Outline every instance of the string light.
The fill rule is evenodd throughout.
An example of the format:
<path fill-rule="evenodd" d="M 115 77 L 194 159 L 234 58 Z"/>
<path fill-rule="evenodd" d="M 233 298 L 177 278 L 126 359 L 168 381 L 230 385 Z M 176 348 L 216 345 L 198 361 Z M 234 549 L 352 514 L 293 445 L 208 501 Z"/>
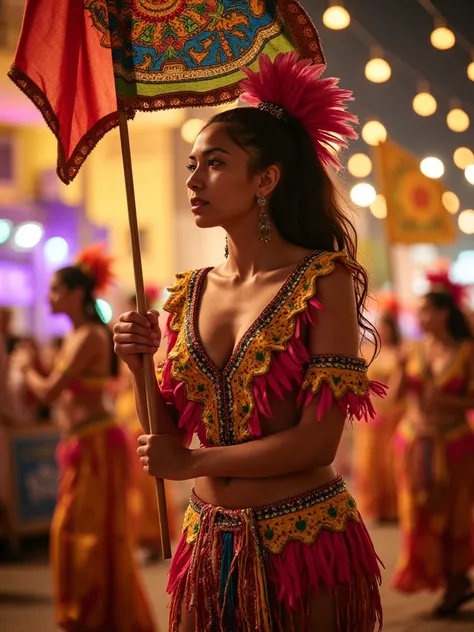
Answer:
<path fill-rule="evenodd" d="M 442 195 L 442 202 L 447 211 L 452 215 L 456 214 L 460 207 L 460 201 L 457 195 L 453 192 L 449 191 L 445 191 Z"/>
<path fill-rule="evenodd" d="M 366 123 L 362 129 L 361 135 L 363 139 L 368 145 L 375 146 L 386 141 L 387 137 L 387 131 L 383 124 L 375 120 L 373 120 Z"/>
<path fill-rule="evenodd" d="M 363 207 L 367 207 L 371 205 L 374 201 L 376 197 L 376 192 L 373 186 L 367 183 L 359 183 L 354 186 L 351 190 L 350 195 L 352 201 L 357 205 Z"/>
<path fill-rule="evenodd" d="M 391 68 L 387 61 L 383 57 L 383 50 L 377 46 L 373 46 L 371 53 L 371 58 L 365 67 L 365 75 L 368 80 L 374 83 L 383 83 L 389 80 L 391 76 Z"/>
<path fill-rule="evenodd" d="M 460 169 L 464 170 L 472 163 L 474 163 L 474 154 L 469 148 L 465 147 L 459 147 L 454 151 L 453 158 L 455 165 Z"/>
<path fill-rule="evenodd" d="M 435 21 L 435 27 L 430 36 L 431 44 L 436 48 L 440 50 L 447 50 L 453 47 L 456 41 L 456 38 L 453 32 L 449 28 L 444 20 L 437 18 Z"/>
<path fill-rule="evenodd" d="M 365 178 L 371 173 L 372 169 L 372 162 L 370 158 L 366 154 L 358 153 L 351 156 L 348 161 L 347 166 L 349 173 L 355 177 Z"/>
<path fill-rule="evenodd" d="M 458 217 L 458 225 L 460 230 L 464 233 L 470 235 L 474 234 L 474 210 L 468 209 L 461 212 Z"/>
<path fill-rule="evenodd" d="M 467 130 L 470 124 L 470 119 L 466 112 L 459 107 L 453 107 L 448 113 L 446 119 L 447 124 L 450 129 L 455 132 L 463 132 Z"/>
<path fill-rule="evenodd" d="M 381 194 L 377 194 L 374 201 L 370 205 L 370 210 L 374 216 L 378 219 L 383 219 L 387 217 L 387 206 L 385 197 Z"/>
<path fill-rule="evenodd" d="M 433 115 L 437 109 L 437 102 L 433 95 L 429 92 L 429 87 L 425 82 L 419 86 L 419 90 L 418 94 L 414 97 L 413 102 L 413 108 L 415 112 L 420 116 L 425 117 Z"/>
<path fill-rule="evenodd" d="M 17 226 L 13 238 L 15 248 L 19 250 L 26 250 L 34 248 L 41 240 L 44 232 L 42 224 L 38 222 L 23 222 Z"/>
<path fill-rule="evenodd" d="M 344 7 L 342 2 L 336 2 L 330 2 L 330 7 L 323 13 L 323 24 L 328 28 L 334 30 L 341 30 L 347 28 L 349 25 L 351 20 L 349 12 Z"/>
<path fill-rule="evenodd" d="M 464 172 L 466 180 L 471 184 L 474 185 L 474 164 L 471 164 L 466 168 Z"/>
<path fill-rule="evenodd" d="M 474 81 L 474 60 L 468 65 L 467 70 L 467 74 L 468 78 L 472 81 Z"/>
<path fill-rule="evenodd" d="M 11 221 L 7 219 L 0 219 L 0 244 L 7 242 L 11 235 L 13 229 L 13 225 Z"/>
<path fill-rule="evenodd" d="M 423 175 L 432 179 L 437 179 L 441 177 L 444 173 L 444 167 L 443 163 L 439 158 L 435 157 L 427 157 L 421 161 L 420 165 L 420 169 Z"/>

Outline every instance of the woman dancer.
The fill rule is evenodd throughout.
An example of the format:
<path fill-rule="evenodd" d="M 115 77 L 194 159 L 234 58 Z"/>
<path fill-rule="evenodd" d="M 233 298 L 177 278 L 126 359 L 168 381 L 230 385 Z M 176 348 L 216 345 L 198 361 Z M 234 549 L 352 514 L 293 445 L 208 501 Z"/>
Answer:
<path fill-rule="evenodd" d="M 65 338 L 58 355 L 56 366 L 48 377 L 42 377 L 31 366 L 31 357 L 26 350 L 20 350 L 17 360 L 22 364 L 28 388 L 45 403 L 55 402 L 62 436 L 58 449 L 60 472 L 59 494 L 51 530 L 51 559 L 53 570 L 56 622 L 66 632 L 153 632 L 155 626 L 135 564 L 131 520 L 127 502 L 130 480 L 130 445 L 124 433 L 102 401 L 115 364 L 110 332 L 101 320 L 95 304 L 95 293 L 107 286 L 111 278 L 110 261 L 102 252 L 100 247 L 91 247 L 79 256 L 76 264 L 57 271 L 52 277 L 49 297 L 52 313 L 66 313 L 74 328 Z"/>
<path fill-rule="evenodd" d="M 354 480 L 357 492 L 356 496 L 361 513 L 381 523 L 395 521 L 397 517 L 397 496 L 393 469 L 392 444 L 393 435 L 403 413 L 404 405 L 403 398 L 392 398 L 390 392 L 387 398 L 374 401 L 375 418 L 367 424 L 360 425 L 355 429 L 354 458 Z M 401 339 L 398 324 L 398 305 L 394 296 L 381 295 L 379 303 L 381 311 L 378 326 L 381 342 L 381 351 L 369 368 L 369 378 L 387 384 L 398 365 L 401 349 Z"/>
<path fill-rule="evenodd" d="M 474 597 L 474 592 L 467 574 L 474 563 L 474 528 L 473 519 L 474 497 L 474 434 L 467 422 L 467 411 L 474 406 L 474 341 L 467 321 L 461 310 L 462 288 L 450 282 L 446 274 L 430 275 L 431 291 L 422 299 L 418 319 L 425 336 L 413 346 L 399 371 L 398 384 L 393 386 L 395 394 L 407 393 L 406 413 L 395 436 L 395 462 L 399 500 L 399 515 L 403 537 L 399 564 L 393 582 L 394 588 L 408 593 L 444 588 L 443 598 L 434 613 L 441 616 L 454 614 L 465 602 Z"/>
<path fill-rule="evenodd" d="M 159 373 L 156 397 L 162 433 L 141 437 L 138 451 L 146 472 L 174 480 L 197 478 L 170 573 L 170 631 L 234 630 L 240 632 L 282 630 L 369 632 L 380 626 L 379 567 L 374 549 L 353 499 L 332 466 L 347 414 L 358 419 L 372 414 L 370 391 L 383 392 L 383 387 L 367 380 L 365 360 L 358 358 L 359 329 L 370 329 L 362 314 L 367 288 L 367 273 L 355 262 L 354 229 L 337 205 L 335 191 L 324 165 L 338 165 L 328 144 L 356 135 L 350 124 L 357 119 L 346 112 L 343 104 L 352 94 L 336 87 L 336 79 L 320 79 L 324 67 L 298 60 L 297 54 L 281 54 L 273 61 L 262 55 L 259 74 L 248 70 L 243 98 L 249 105 L 214 115 L 198 136 L 188 161 L 190 206 L 199 227 L 221 226 L 227 231 L 226 261 L 218 266 L 179 274 L 165 308 L 169 312 L 167 360 Z M 116 350 L 132 371 L 140 418 L 145 410 L 140 353 L 155 353 L 161 337 L 154 311 L 144 317 L 131 311 L 121 316 L 114 329 Z M 203 447 L 192 450 L 185 447 L 196 432 Z"/>

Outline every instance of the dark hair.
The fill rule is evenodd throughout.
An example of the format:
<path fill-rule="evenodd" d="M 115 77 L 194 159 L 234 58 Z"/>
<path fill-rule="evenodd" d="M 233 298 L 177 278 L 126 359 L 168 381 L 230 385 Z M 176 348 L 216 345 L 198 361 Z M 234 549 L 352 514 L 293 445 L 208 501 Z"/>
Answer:
<path fill-rule="evenodd" d="M 426 294 L 425 297 L 435 309 L 448 311 L 448 316 L 446 324 L 448 331 L 452 338 L 459 341 L 473 339 L 473 333 L 466 317 L 461 310 L 456 304 L 453 298 L 449 293 L 432 291 Z"/>
<path fill-rule="evenodd" d="M 381 320 L 390 330 L 391 335 L 392 339 L 392 344 L 398 346 L 401 341 L 401 335 L 399 326 L 397 321 L 395 317 L 390 313 L 383 313 Z"/>
<path fill-rule="evenodd" d="M 269 212 L 280 235 L 290 243 L 313 250 L 338 251 L 345 249 L 352 259 L 356 259 L 357 249 L 357 234 L 352 223 L 339 206 L 336 190 L 325 168 L 319 160 L 308 132 L 296 119 L 286 114 L 285 121 L 265 111 L 252 107 L 239 107 L 219 113 L 212 117 L 205 127 L 215 123 L 225 124 L 227 133 L 234 143 L 249 153 L 251 174 L 258 173 L 273 165 L 279 166 L 281 172 L 280 179 L 272 196 Z M 354 275 L 359 327 L 364 338 L 372 338 L 376 354 L 380 345 L 379 334 L 363 313 L 368 291 L 368 276 L 364 268 L 358 268 Z"/>
<path fill-rule="evenodd" d="M 111 363 L 110 367 L 111 375 L 115 377 L 118 375 L 118 362 L 117 357 L 114 351 L 113 335 L 110 329 L 103 321 L 98 310 L 94 293 L 95 282 L 93 277 L 85 273 L 82 269 L 77 266 L 68 266 L 57 271 L 56 275 L 61 283 L 65 285 L 70 290 L 81 288 L 83 291 L 83 308 L 86 319 L 90 322 L 99 324 L 105 327 L 109 335 L 111 352 Z"/>

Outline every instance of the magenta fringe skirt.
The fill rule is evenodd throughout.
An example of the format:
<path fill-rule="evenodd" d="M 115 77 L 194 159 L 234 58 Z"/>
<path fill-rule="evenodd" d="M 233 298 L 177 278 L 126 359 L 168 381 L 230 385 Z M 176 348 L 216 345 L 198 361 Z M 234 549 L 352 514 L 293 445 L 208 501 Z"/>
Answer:
<path fill-rule="evenodd" d="M 193 493 L 185 515 L 183 532 L 170 569 L 168 588 L 170 595 L 170 632 L 177 632 L 181 605 L 196 615 L 195 632 L 275 632 L 283 630 L 283 621 L 298 622 L 298 632 L 309 630 L 310 597 L 325 588 L 335 597 L 339 632 L 363 632 L 382 629 L 382 611 L 379 590 L 381 580 L 380 563 L 355 503 L 342 478 L 338 477 L 328 484 L 310 492 L 257 509 L 230 510 L 206 504 Z"/>

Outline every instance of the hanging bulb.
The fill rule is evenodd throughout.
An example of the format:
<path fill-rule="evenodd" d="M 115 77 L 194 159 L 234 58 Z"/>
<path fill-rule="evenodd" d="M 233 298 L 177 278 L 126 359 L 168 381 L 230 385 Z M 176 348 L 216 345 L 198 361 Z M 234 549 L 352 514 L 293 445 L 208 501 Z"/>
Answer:
<path fill-rule="evenodd" d="M 427 157 L 421 161 L 420 166 L 421 171 L 425 176 L 433 179 L 437 179 L 441 177 L 444 173 L 444 164 L 439 158 L 435 157 Z"/>
<path fill-rule="evenodd" d="M 454 107 L 447 113 L 446 121 L 448 126 L 452 131 L 461 133 L 467 130 L 470 124 L 470 120 L 468 114 L 464 110 L 459 107 Z"/>
<path fill-rule="evenodd" d="M 459 147 L 454 151 L 453 158 L 455 165 L 460 169 L 465 170 L 470 164 L 474 163 L 474 154 L 469 148 L 465 147 Z"/>
<path fill-rule="evenodd" d="M 364 178 L 370 174 L 372 170 L 372 162 L 370 158 L 366 154 L 360 153 L 356 153 L 349 158 L 347 165 L 348 170 L 351 175 L 355 177 Z"/>
<path fill-rule="evenodd" d="M 367 183 L 358 183 L 351 189 L 350 194 L 351 200 L 357 205 L 363 207 L 367 207 L 371 205 L 374 201 L 376 197 L 376 192 L 373 186 Z"/>
<path fill-rule="evenodd" d="M 466 180 L 471 184 L 474 185 L 474 164 L 471 164 L 466 168 L 464 172 Z"/>
<path fill-rule="evenodd" d="M 383 83 L 389 80 L 391 76 L 391 68 L 387 61 L 383 57 L 383 50 L 377 46 L 371 48 L 371 58 L 365 67 L 365 75 L 368 80 L 375 83 Z"/>
<path fill-rule="evenodd" d="M 458 225 L 461 231 L 466 234 L 470 235 L 474 234 L 474 210 L 470 209 L 462 211 L 458 217 Z"/>
<path fill-rule="evenodd" d="M 425 117 L 433 115 L 437 109 L 437 102 L 429 90 L 429 85 L 424 82 L 420 84 L 418 90 L 418 94 L 414 97 L 413 102 L 413 108 L 415 112 L 420 116 Z"/>
<path fill-rule="evenodd" d="M 472 61 L 471 61 L 467 68 L 467 74 L 468 78 L 472 81 L 474 81 L 474 60 Z"/>
<path fill-rule="evenodd" d="M 362 138 L 368 145 L 375 146 L 386 141 L 387 137 L 387 131 L 383 124 L 376 120 L 373 120 L 366 123 L 362 129 Z"/>
<path fill-rule="evenodd" d="M 431 33 L 430 38 L 432 46 L 440 50 L 447 50 L 453 47 L 455 43 L 456 39 L 454 34 L 452 30 L 448 27 L 445 21 L 440 19 L 435 19 L 435 28 Z"/>
<path fill-rule="evenodd" d="M 445 191 L 442 195 L 442 202 L 447 211 L 454 216 L 460 208 L 460 201 L 458 196 L 454 192 L 450 191 Z"/>
<path fill-rule="evenodd" d="M 334 30 L 341 30 L 347 28 L 350 23 L 350 15 L 343 5 L 342 1 L 331 1 L 328 9 L 323 13 L 323 24 L 328 28 Z"/>

